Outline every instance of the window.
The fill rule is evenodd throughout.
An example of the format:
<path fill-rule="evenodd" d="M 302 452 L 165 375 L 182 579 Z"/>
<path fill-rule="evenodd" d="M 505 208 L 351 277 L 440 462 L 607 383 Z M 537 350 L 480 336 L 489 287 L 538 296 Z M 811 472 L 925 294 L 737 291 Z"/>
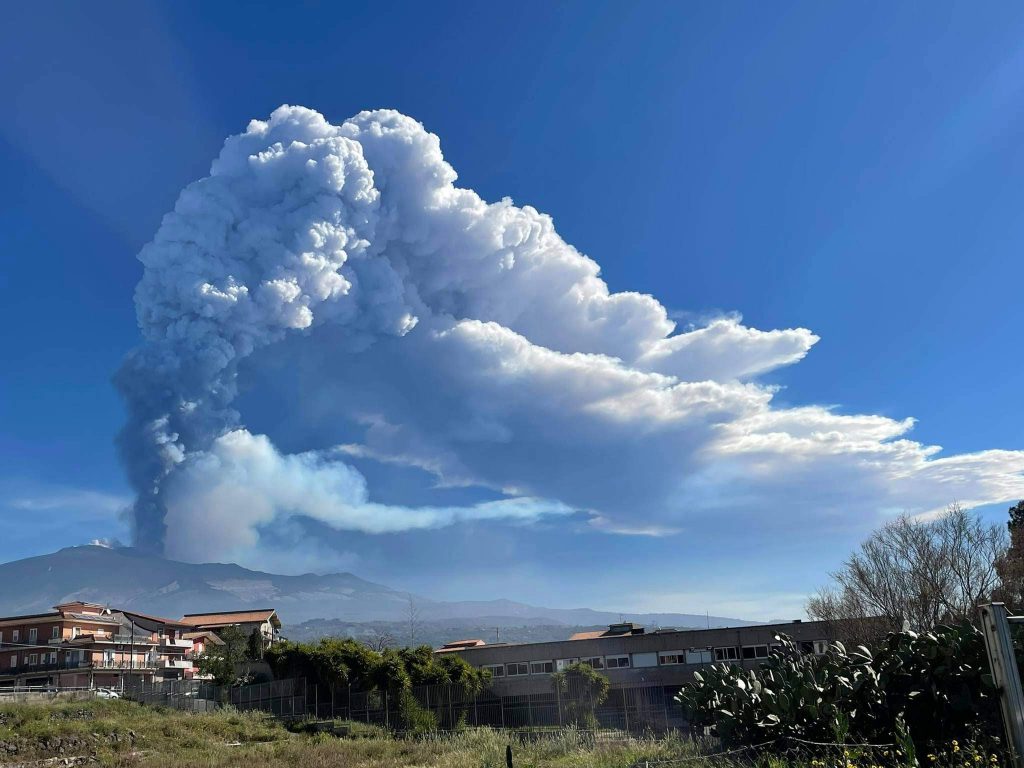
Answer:
<path fill-rule="evenodd" d="M 490 672 L 493 678 L 497 678 L 504 677 L 504 665 L 484 665 L 482 668 L 485 670 Z"/>
<path fill-rule="evenodd" d="M 33 643 L 37 642 L 38 636 L 37 632 L 37 628 L 33 627 L 28 630 L 28 642 Z"/>
<path fill-rule="evenodd" d="M 744 646 L 742 649 L 742 655 L 743 659 L 759 659 L 768 657 L 768 646 L 766 644 L 762 645 Z"/>
<path fill-rule="evenodd" d="M 647 652 L 643 653 L 633 653 L 631 659 L 633 668 L 654 667 L 658 665 L 658 654 L 655 652 Z"/>
<path fill-rule="evenodd" d="M 32 653 L 29 657 L 29 665 L 33 666 L 38 665 L 38 654 Z"/>
<path fill-rule="evenodd" d="M 717 661 L 732 661 L 738 659 L 737 648 L 735 647 L 719 647 L 714 649 L 715 659 Z"/>
<path fill-rule="evenodd" d="M 14 628 L 13 633 L 13 642 L 18 642 L 20 638 L 20 630 Z"/>
<path fill-rule="evenodd" d="M 4 631 L 0 630 L 0 645 L 4 644 L 3 643 L 3 632 Z"/>
<path fill-rule="evenodd" d="M 13 668 L 17 667 L 18 657 L 16 654 L 10 657 L 10 667 Z"/>
<path fill-rule="evenodd" d="M 599 657 L 591 657 L 583 659 L 582 662 L 590 666 L 594 669 L 604 669 L 604 661 L 603 657 L 597 656 Z"/>
<path fill-rule="evenodd" d="M 630 668 L 630 660 L 628 655 L 624 655 L 622 656 L 612 656 L 606 657 L 606 667 L 609 669 L 624 668 Z"/>
<path fill-rule="evenodd" d="M 73 627 L 72 630 L 72 638 L 75 638 L 80 636 L 82 632 L 82 631 L 81 627 Z"/>
<path fill-rule="evenodd" d="M 828 641 L 822 640 L 814 640 L 813 643 L 813 652 L 818 655 L 822 655 L 828 652 Z"/>
<path fill-rule="evenodd" d="M 525 662 L 514 662 L 506 665 L 506 672 L 507 676 L 520 676 L 529 674 L 529 665 Z"/>
<path fill-rule="evenodd" d="M 713 660 L 713 651 L 709 648 L 703 649 L 691 649 L 686 652 L 685 656 L 687 664 L 710 664 Z"/>
<path fill-rule="evenodd" d="M 551 674 L 554 670 L 554 664 L 550 661 L 542 661 L 538 662 L 531 662 L 530 667 L 531 674 Z"/>
<path fill-rule="evenodd" d="M 60 637 L 60 626 L 56 624 L 52 626 L 51 637 L 52 639 L 56 639 Z"/>
<path fill-rule="evenodd" d="M 556 660 L 556 668 L 559 672 L 563 670 L 575 663 L 579 662 L 581 660 L 578 658 L 573 658 L 569 659 L 560 659 Z"/>
<path fill-rule="evenodd" d="M 49 664 L 54 665 L 58 664 L 57 663 L 57 653 L 55 652 L 50 652 L 49 657 Z"/>
<path fill-rule="evenodd" d="M 662 665 L 673 665 L 686 663 L 685 652 L 683 651 L 664 651 L 659 656 L 659 663 Z"/>

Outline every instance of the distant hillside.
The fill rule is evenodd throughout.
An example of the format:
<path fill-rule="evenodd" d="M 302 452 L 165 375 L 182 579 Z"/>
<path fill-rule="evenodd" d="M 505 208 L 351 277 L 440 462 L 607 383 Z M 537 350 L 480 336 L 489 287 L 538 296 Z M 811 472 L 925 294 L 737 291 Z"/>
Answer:
<path fill-rule="evenodd" d="M 349 622 L 342 619 L 315 619 L 295 625 L 285 625 L 283 635 L 294 641 L 315 641 L 323 637 L 350 637 L 374 645 L 401 647 L 411 644 L 438 647 L 447 642 L 463 639 L 482 639 L 489 643 L 511 643 L 544 642 L 568 639 L 573 633 L 602 628 L 606 625 L 579 626 L 539 623 L 507 617 L 486 618 L 462 620 L 419 621 L 412 632 L 408 621 Z"/>
<path fill-rule="evenodd" d="M 404 622 L 408 616 L 409 600 L 407 593 L 358 578 L 350 573 L 286 576 L 253 571 L 234 564 L 192 564 L 157 558 L 130 548 L 85 546 L 62 549 L 52 554 L 0 564 L 0 616 L 45 611 L 60 602 L 78 599 L 173 617 L 193 612 L 261 607 L 276 607 L 284 623 L 294 626 L 316 619 L 341 619 L 346 625 L 369 622 Z M 624 614 L 580 608 L 567 609 L 536 607 L 508 600 L 445 602 L 422 596 L 412 596 L 422 622 L 452 627 L 489 627 L 491 637 L 495 627 L 563 626 L 567 629 L 605 625 L 623 618 L 652 626 L 737 626 L 755 623 L 731 618 L 685 614 Z"/>

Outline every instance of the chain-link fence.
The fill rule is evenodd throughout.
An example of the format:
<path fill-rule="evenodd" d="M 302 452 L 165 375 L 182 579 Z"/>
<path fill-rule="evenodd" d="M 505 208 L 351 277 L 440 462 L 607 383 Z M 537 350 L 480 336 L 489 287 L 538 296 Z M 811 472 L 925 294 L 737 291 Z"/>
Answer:
<path fill-rule="evenodd" d="M 146 704 L 163 706 L 186 711 L 202 712 L 214 710 L 228 704 L 242 710 L 262 711 L 278 717 L 299 718 L 308 716 L 306 679 L 298 678 L 243 686 L 227 687 L 201 681 L 168 681 L 152 683 L 140 682 L 125 685 L 123 695 L 127 698 Z"/>
<path fill-rule="evenodd" d="M 505 696 L 488 689 L 478 691 L 452 684 L 414 687 L 406 690 L 355 691 L 350 688 L 309 684 L 301 678 L 235 687 L 223 687 L 199 681 L 138 682 L 125 686 L 124 696 L 142 703 L 190 711 L 209 711 L 228 704 L 244 711 L 263 711 L 277 717 L 356 721 L 396 730 L 407 728 L 410 709 L 429 714 L 439 730 L 453 730 L 467 725 L 516 730 L 573 726 L 586 729 L 612 729 L 635 733 L 658 733 L 681 729 L 685 726 L 679 706 L 673 700 L 673 692 L 660 687 L 612 688 L 603 702 L 596 702 L 588 690 L 554 690 Z"/>
<path fill-rule="evenodd" d="M 393 730 L 405 728 L 411 701 L 421 711 L 431 714 L 438 730 L 450 730 L 465 726 L 485 726 L 513 730 L 574 726 L 589 729 L 613 729 L 636 733 L 656 733 L 682 729 L 685 725 L 680 708 L 673 700 L 673 693 L 660 687 L 632 687 L 611 689 L 603 702 L 596 703 L 588 691 L 552 691 L 507 695 L 502 695 L 491 690 L 478 692 L 455 684 L 414 687 L 407 691 L 354 691 L 347 687 L 309 686 L 308 713 L 318 719 L 343 719 L 377 725 Z"/>

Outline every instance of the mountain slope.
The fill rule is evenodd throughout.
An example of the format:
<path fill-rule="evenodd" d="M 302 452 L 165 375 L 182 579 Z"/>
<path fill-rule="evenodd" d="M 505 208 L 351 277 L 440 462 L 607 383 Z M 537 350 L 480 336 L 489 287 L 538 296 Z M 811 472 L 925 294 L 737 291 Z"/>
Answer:
<path fill-rule="evenodd" d="M 357 577 L 349 573 L 287 576 L 253 571 L 234 564 L 192 564 L 157 558 L 130 548 L 83 546 L 63 549 L 51 554 L 0 564 L 0 616 L 46 611 L 59 602 L 78 599 L 172 617 L 195 612 L 274 606 L 286 624 L 296 624 L 313 619 L 342 619 L 347 622 L 402 621 L 408 617 L 410 595 Z M 685 614 L 621 614 L 581 608 L 571 609 L 542 608 L 507 600 L 446 602 L 411 596 L 422 621 L 461 621 L 486 619 L 489 625 L 524 626 L 534 624 L 581 626 L 606 624 L 624 619 L 665 626 L 735 626 L 752 623 L 736 619 Z"/>

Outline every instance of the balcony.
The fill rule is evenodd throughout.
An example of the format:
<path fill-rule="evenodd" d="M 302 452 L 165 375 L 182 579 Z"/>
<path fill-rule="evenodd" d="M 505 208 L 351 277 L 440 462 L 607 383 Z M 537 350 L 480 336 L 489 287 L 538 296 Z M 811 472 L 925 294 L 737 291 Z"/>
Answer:
<path fill-rule="evenodd" d="M 132 645 L 137 646 L 155 646 L 156 642 L 149 636 L 141 635 L 137 635 L 133 636 L 129 634 L 118 634 L 116 635 L 95 636 L 95 642 L 100 643 L 109 643 L 127 646 Z"/>
<path fill-rule="evenodd" d="M 129 660 L 102 660 L 91 663 L 91 668 L 98 670 L 108 670 L 139 671 L 154 670 L 158 668 L 158 662 L 149 660 L 141 662 L 137 661 L 133 663 Z"/>
<path fill-rule="evenodd" d="M 56 671 L 86 669 L 90 667 L 90 662 L 86 661 L 78 661 L 76 662 L 60 662 L 53 664 L 26 664 L 15 667 L 6 667 L 0 668 L 0 677 L 18 675 L 44 673 Z"/>
<path fill-rule="evenodd" d="M 151 672 L 162 667 L 159 661 L 134 662 L 134 666 L 130 660 L 95 661 L 82 660 L 60 662 L 53 664 L 26 664 L 15 667 L 0 667 L 0 678 L 16 676 L 41 674 L 71 670 L 106 670 L 146 672 Z M 190 668 L 186 667 L 173 667 L 179 669 Z"/>
<path fill-rule="evenodd" d="M 187 659 L 164 659 L 161 663 L 161 668 L 165 669 L 180 670 L 184 670 L 191 669 L 193 665 L 192 661 Z"/>
<path fill-rule="evenodd" d="M 171 650 L 188 651 L 192 649 L 194 643 L 190 640 L 180 639 L 164 638 L 160 638 L 159 644 L 160 648 Z"/>

